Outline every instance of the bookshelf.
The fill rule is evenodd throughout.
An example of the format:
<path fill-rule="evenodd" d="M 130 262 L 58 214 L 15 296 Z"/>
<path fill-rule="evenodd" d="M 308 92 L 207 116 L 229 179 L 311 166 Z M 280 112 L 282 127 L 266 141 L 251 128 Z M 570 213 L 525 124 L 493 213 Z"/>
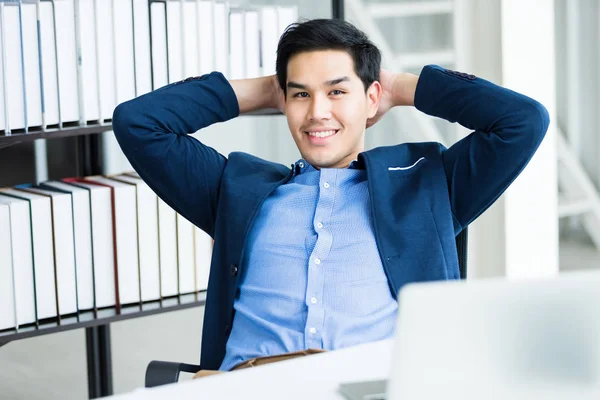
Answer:
<path fill-rule="evenodd" d="M 205 291 L 165 298 L 157 301 L 122 307 L 119 312 L 116 307 L 81 312 L 47 321 L 39 321 L 34 324 L 0 332 L 0 347 L 14 341 L 77 329 L 86 329 L 86 344 L 88 391 L 90 399 L 113 395 L 110 323 L 203 306 L 206 298 Z M 99 121 L 84 126 L 74 123 L 51 125 L 47 128 L 32 128 L 27 131 L 16 129 L 9 135 L 0 135 L 0 156 L 8 154 L 13 146 L 18 149 L 22 145 L 31 144 L 41 139 L 71 140 L 75 144 L 76 166 L 76 176 L 102 175 L 104 171 L 101 152 L 102 146 L 100 134 L 112 130 L 111 122 Z M 344 0 L 331 0 L 332 18 L 344 18 Z M 22 168 L 23 163 L 13 156 L 14 168 Z M 267 110 L 253 115 L 268 115 L 277 113 L 277 110 Z"/>
<path fill-rule="evenodd" d="M 8 136 L 4 136 L 0 135 L 0 149 L 12 146 L 21 143 L 33 142 L 39 139 L 51 139 L 99 134 L 111 130 L 112 128 L 110 124 L 92 124 L 82 127 L 78 126 L 58 128 L 53 128 L 42 130 L 33 130 L 27 133 L 21 132 L 13 133 Z"/>
<path fill-rule="evenodd" d="M 166 298 L 160 301 L 143 303 L 139 305 L 127 306 L 121 307 L 119 314 L 114 307 L 92 311 L 85 311 L 65 317 L 61 317 L 59 321 L 42 322 L 33 326 L 27 326 L 15 332 L 11 331 L 0 332 L 0 346 L 6 344 L 11 341 L 20 340 L 55 333 L 84 328 L 92 328 L 130 319 L 149 316 L 169 312 L 183 310 L 203 305 L 206 298 L 206 292 L 200 292 L 196 294 L 187 294 Z"/>

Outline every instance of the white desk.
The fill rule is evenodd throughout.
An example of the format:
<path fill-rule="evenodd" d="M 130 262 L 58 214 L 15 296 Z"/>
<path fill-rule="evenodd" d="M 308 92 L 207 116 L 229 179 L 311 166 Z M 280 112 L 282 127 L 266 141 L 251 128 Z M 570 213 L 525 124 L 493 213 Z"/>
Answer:
<path fill-rule="evenodd" d="M 323 353 L 261 366 L 150 389 L 139 389 L 127 394 L 111 397 L 112 400 L 162 400 L 167 399 L 190 400 L 220 399 L 269 400 L 345 400 L 337 391 L 339 383 L 366 380 L 383 379 L 388 377 L 391 360 L 392 339 L 327 353 Z M 478 400 L 482 399 L 497 400 L 600 400 L 600 386 L 567 385 L 559 383 L 540 386 L 523 387 L 521 386 L 507 387 L 482 383 L 486 376 L 470 378 L 453 386 L 442 386 L 435 384 L 419 386 L 417 393 L 403 395 L 402 399 L 453 400 Z"/>
<path fill-rule="evenodd" d="M 384 340 L 341 350 L 313 355 L 309 356 L 203 378 L 171 385 L 167 385 L 151 389 L 139 389 L 130 393 L 112 397 L 113 400 L 164 399 L 196 400 L 213 399 L 233 399 L 238 398 L 247 400 L 258 399 L 264 400 L 285 398 L 290 400 L 323 399 L 343 400 L 343 398 L 337 391 L 339 383 L 351 381 L 383 379 L 388 376 L 391 359 L 392 340 Z"/>

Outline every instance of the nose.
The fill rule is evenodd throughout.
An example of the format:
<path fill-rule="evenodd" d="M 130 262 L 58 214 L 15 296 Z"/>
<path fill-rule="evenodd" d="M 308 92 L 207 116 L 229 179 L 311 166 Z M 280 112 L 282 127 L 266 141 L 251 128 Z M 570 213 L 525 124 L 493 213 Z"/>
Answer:
<path fill-rule="evenodd" d="M 308 119 L 312 121 L 318 121 L 327 120 L 331 119 L 331 102 L 326 96 L 320 95 L 314 95 L 311 100 L 308 115 Z"/>

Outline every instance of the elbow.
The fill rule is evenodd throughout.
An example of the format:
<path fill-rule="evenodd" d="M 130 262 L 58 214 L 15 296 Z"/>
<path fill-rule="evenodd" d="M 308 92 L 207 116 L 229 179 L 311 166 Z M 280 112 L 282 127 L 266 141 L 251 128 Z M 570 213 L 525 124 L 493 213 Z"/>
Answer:
<path fill-rule="evenodd" d="M 118 105 L 113 112 L 112 121 L 112 125 L 114 133 L 117 139 L 119 139 L 125 136 L 129 129 L 130 122 L 129 116 L 132 114 L 128 111 L 127 102 Z"/>
<path fill-rule="evenodd" d="M 550 116 L 548 111 L 545 106 L 540 103 L 536 101 L 533 101 L 533 110 L 531 114 L 531 131 L 535 139 L 537 145 L 541 144 L 548 130 L 550 122 Z"/>
<path fill-rule="evenodd" d="M 515 120 L 516 124 L 515 129 L 519 131 L 518 139 L 521 148 L 532 154 L 536 151 L 543 141 L 549 128 L 550 120 L 549 114 L 546 108 L 540 103 L 530 98 L 522 107 L 519 114 L 518 120 Z"/>

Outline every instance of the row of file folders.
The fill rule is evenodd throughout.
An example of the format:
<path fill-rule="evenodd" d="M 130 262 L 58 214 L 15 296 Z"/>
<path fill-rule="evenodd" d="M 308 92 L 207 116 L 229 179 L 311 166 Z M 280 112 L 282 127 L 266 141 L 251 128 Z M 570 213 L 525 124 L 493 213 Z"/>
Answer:
<path fill-rule="evenodd" d="M 97 176 L 50 181 L 37 185 L 24 185 L 0 189 L 0 330 L 12 329 L 42 321 L 75 314 L 82 311 L 114 307 L 118 313 L 122 306 L 149 302 L 183 294 L 196 293 L 207 288 L 213 244 L 212 238 L 164 203 L 134 172 L 109 177 Z"/>
<path fill-rule="evenodd" d="M 243 8 L 208 0 L 0 0 L 0 134 L 7 135 L 14 131 L 27 133 L 31 129 L 61 128 L 66 124 L 79 126 L 110 121 L 114 108 L 122 102 L 190 76 L 196 76 L 218 70 L 229 79 L 251 78 L 275 73 L 276 51 L 279 38 L 287 26 L 297 20 L 297 7 L 251 6 Z"/>

